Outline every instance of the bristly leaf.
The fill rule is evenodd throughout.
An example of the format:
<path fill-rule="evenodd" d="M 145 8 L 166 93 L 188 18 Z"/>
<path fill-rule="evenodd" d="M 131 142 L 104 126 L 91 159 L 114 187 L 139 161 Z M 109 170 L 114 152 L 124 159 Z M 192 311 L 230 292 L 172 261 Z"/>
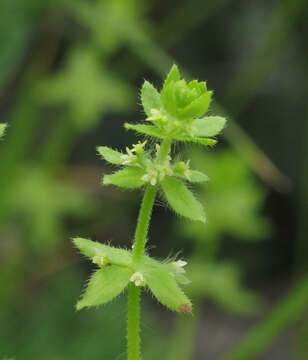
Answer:
<path fill-rule="evenodd" d="M 167 76 L 163 86 L 163 90 L 171 81 L 179 81 L 180 79 L 180 73 L 178 67 L 174 63 L 170 70 Z"/>
<path fill-rule="evenodd" d="M 212 146 L 216 144 L 218 142 L 214 139 L 208 138 L 195 137 L 183 136 L 172 136 L 172 137 L 175 141 L 182 142 L 190 142 L 206 146 Z"/>
<path fill-rule="evenodd" d="M 131 252 L 127 251 L 127 250 L 115 248 L 104 244 L 87 239 L 79 238 L 73 238 L 74 245 L 78 248 L 81 253 L 92 260 L 94 256 L 101 255 L 106 257 L 109 263 L 119 265 L 126 266 L 130 266 L 132 261 L 132 257 Z"/>
<path fill-rule="evenodd" d="M 165 84 L 161 92 L 161 98 L 163 106 L 168 113 L 176 117 L 177 117 L 177 112 L 178 108 L 176 100 L 174 91 L 172 91 L 174 83 L 173 81 L 169 81 L 169 83 L 165 83 Z"/>
<path fill-rule="evenodd" d="M 115 265 L 110 265 L 96 271 L 90 280 L 87 288 L 84 294 L 82 299 L 77 303 L 76 308 L 77 310 L 81 310 L 82 308 L 95 306 L 102 305 L 110 301 L 119 295 L 125 288 L 128 284 L 131 276 L 134 271 L 128 268 Z"/>
<path fill-rule="evenodd" d="M 5 124 L 0 124 L 0 138 L 3 136 L 7 127 L 7 125 Z"/>
<path fill-rule="evenodd" d="M 180 288 L 174 276 L 165 270 L 161 268 L 152 268 L 151 270 L 144 273 L 144 276 L 146 283 L 155 297 L 156 297 L 158 301 L 170 309 L 174 311 L 188 313 L 192 313 L 192 305 L 190 301 Z"/>
<path fill-rule="evenodd" d="M 165 138 L 164 137 L 164 136 L 159 128 L 153 125 L 135 124 L 125 123 L 124 126 L 127 130 L 134 130 L 134 131 L 143 135 L 146 135 L 161 139 Z"/>
<path fill-rule="evenodd" d="M 208 176 L 205 174 L 199 171 L 195 170 L 190 170 L 189 177 L 189 181 L 193 183 L 198 183 L 205 182 L 210 180 Z"/>
<path fill-rule="evenodd" d="M 196 130 L 195 132 L 197 136 L 201 136 L 210 137 L 214 136 L 220 133 L 225 126 L 226 122 L 226 119 L 222 117 L 216 116 L 209 116 L 201 119 L 197 119 L 193 121 L 193 126 Z"/>
<path fill-rule="evenodd" d="M 146 172 L 142 169 L 137 167 L 127 167 L 113 174 L 109 175 L 105 175 L 103 178 L 103 184 L 106 185 L 113 185 L 129 189 L 134 189 L 142 187 L 144 183 L 141 179 L 141 178 L 145 173 Z"/>
<path fill-rule="evenodd" d="M 166 176 L 160 183 L 165 196 L 169 204 L 174 211 L 179 214 L 192 220 L 196 220 L 200 221 L 205 222 L 205 214 L 203 208 L 201 204 L 194 196 L 190 190 L 186 187 L 182 181 L 170 176 Z"/>
<path fill-rule="evenodd" d="M 217 140 L 209 138 L 193 137 L 189 136 L 171 135 L 168 136 L 162 133 L 162 131 L 157 127 L 153 125 L 135 124 L 125 123 L 124 127 L 128 130 L 133 130 L 136 132 L 140 134 L 149 136 L 154 137 L 159 139 L 163 139 L 167 137 L 171 138 L 175 141 L 182 142 L 190 142 L 203 145 L 206 146 L 212 146 L 216 144 Z"/>
<path fill-rule="evenodd" d="M 145 81 L 142 87 L 141 94 L 141 99 L 144 110 L 147 116 L 151 116 L 151 110 L 154 109 L 160 110 L 161 106 L 161 100 L 159 92 L 158 92 L 152 84 L 147 81 Z"/>
<path fill-rule="evenodd" d="M 123 164 L 123 160 L 120 157 L 124 155 L 122 153 L 114 150 L 108 147 L 104 146 L 101 146 L 97 148 L 97 150 L 101 157 L 108 162 L 115 165 L 121 165 Z"/>

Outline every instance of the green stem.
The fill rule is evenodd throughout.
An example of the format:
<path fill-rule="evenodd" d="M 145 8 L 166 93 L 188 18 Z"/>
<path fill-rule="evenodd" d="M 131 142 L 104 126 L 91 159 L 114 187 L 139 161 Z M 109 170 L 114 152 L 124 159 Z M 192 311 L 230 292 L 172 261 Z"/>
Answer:
<path fill-rule="evenodd" d="M 140 288 L 131 283 L 129 287 L 128 292 L 128 304 L 127 327 L 127 360 L 139 360 L 140 358 Z M 136 265 L 142 258 L 144 251 L 151 214 L 157 190 L 156 186 L 148 185 L 145 191 L 138 219 L 133 252 L 133 261 Z"/>
<path fill-rule="evenodd" d="M 151 215 L 154 202 L 157 190 L 157 186 L 147 185 L 142 202 L 139 214 L 136 231 L 135 236 L 134 246 L 133 253 L 133 260 L 136 265 L 142 258 L 144 252 Z"/>
<path fill-rule="evenodd" d="M 128 289 L 128 306 L 127 329 L 127 360 L 140 360 L 140 336 L 139 332 L 140 326 L 140 288 L 131 283 Z"/>
<path fill-rule="evenodd" d="M 158 156 L 156 161 L 159 162 L 163 162 L 167 157 L 168 156 L 171 149 L 171 147 L 172 139 L 164 139 L 161 145 Z"/>
<path fill-rule="evenodd" d="M 127 327 L 127 360 L 140 360 L 140 288 L 131 283 L 128 290 L 128 304 Z M 157 186 L 147 185 L 142 202 L 138 218 L 133 251 L 133 262 L 136 266 L 140 262 L 144 253 L 147 237 L 151 215 L 157 191 Z M 162 143 L 159 153 L 157 157 L 157 161 L 163 161 L 169 154 L 171 147 L 171 139 L 165 139 Z"/>
<path fill-rule="evenodd" d="M 134 246 L 133 253 L 133 260 L 136 265 L 142 258 L 144 252 L 151 215 L 154 202 L 157 191 L 157 186 L 148 185 L 145 191 L 141 207 L 139 214 L 135 236 Z M 162 143 L 160 149 L 157 159 L 158 162 L 162 162 L 168 155 L 170 151 L 172 139 L 165 139 Z"/>

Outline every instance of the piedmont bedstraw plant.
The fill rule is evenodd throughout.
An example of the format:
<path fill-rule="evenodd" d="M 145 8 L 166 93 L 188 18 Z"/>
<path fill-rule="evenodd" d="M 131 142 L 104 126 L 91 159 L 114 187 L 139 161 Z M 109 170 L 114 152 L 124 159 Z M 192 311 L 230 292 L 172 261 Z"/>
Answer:
<path fill-rule="evenodd" d="M 122 167 L 119 171 L 103 177 L 103 185 L 113 185 L 128 189 L 143 188 L 144 194 L 138 219 L 132 250 L 119 249 L 86 239 L 75 238 L 74 243 L 81 253 L 90 258 L 99 268 L 91 278 L 82 299 L 77 303 L 77 309 L 101 305 L 111 301 L 128 287 L 127 346 L 127 360 L 140 360 L 140 293 L 142 288 L 149 289 L 159 302 L 175 312 L 192 313 L 192 303 L 180 287 L 190 282 L 184 275 L 186 262 L 182 259 L 161 261 L 151 258 L 145 251 L 150 219 L 157 191 L 161 190 L 169 205 L 176 213 L 192 220 L 205 222 L 205 214 L 202 206 L 185 184 L 186 182 L 195 183 L 205 182 L 209 179 L 204 173 L 190 168 L 189 161 L 174 161 L 171 156 L 172 144 L 176 142 L 190 142 L 208 146 L 214 145 L 216 141 L 213 137 L 219 133 L 225 125 L 225 119 L 217 116 L 204 116 L 211 102 L 212 92 L 207 90 L 206 83 L 194 80 L 188 83 L 180 77 L 179 69 L 175 65 L 171 68 L 160 93 L 146 80 L 141 91 L 142 104 L 147 117 L 145 124 L 125 124 L 125 128 L 133 130 L 156 141 L 155 146 L 150 147 L 147 140 L 126 148 L 126 152 L 122 153 L 103 146 L 97 149 L 101 157 L 110 163 Z"/>

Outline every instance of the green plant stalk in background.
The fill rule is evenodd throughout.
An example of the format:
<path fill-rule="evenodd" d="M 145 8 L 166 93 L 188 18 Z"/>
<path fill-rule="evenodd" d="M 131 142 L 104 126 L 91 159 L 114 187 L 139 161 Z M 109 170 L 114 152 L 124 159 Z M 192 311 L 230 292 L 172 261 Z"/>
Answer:
<path fill-rule="evenodd" d="M 221 359 L 223 360 L 253 360 L 266 349 L 267 346 L 273 342 L 282 331 L 294 323 L 307 310 L 308 294 L 308 277 L 306 276 L 296 283 L 288 294 L 281 302 L 277 304 L 272 312 L 262 321 L 250 331 L 240 343 L 238 346 L 236 346 Z"/>
<path fill-rule="evenodd" d="M 208 177 L 202 172 L 190 169 L 189 162 L 174 161 L 170 155 L 172 142 L 188 142 L 209 146 L 217 143 L 213 137 L 219 134 L 224 127 L 226 120 L 218 116 L 204 116 L 210 105 L 212 92 L 207 90 L 205 82 L 192 81 L 187 84 L 180 76 L 179 69 L 175 65 L 171 68 L 160 93 L 146 80 L 141 91 L 142 105 L 147 116 L 145 124 L 125 124 L 126 129 L 132 130 L 144 136 L 155 138 L 157 142 L 154 149 L 146 149 L 147 141 L 139 142 L 126 150 L 125 154 L 104 146 L 97 149 L 103 159 L 114 165 L 123 166 L 120 170 L 103 178 L 103 185 L 113 185 L 129 189 L 145 188 L 145 191 L 138 219 L 133 250 L 123 250 L 81 238 L 74 239 L 74 243 L 81 252 L 92 260 L 99 268 L 91 278 L 82 299 L 77 304 L 77 310 L 87 307 L 102 305 L 110 301 L 128 288 L 127 345 L 127 360 L 139 360 L 141 355 L 140 346 L 140 299 L 141 287 L 148 287 L 157 300 L 171 310 L 182 313 L 192 313 L 192 304 L 180 287 L 190 282 L 184 275 L 185 261 L 172 258 L 164 261 L 158 261 L 150 257 L 145 251 L 150 220 L 157 191 L 161 189 L 170 207 L 178 214 L 192 220 L 205 222 L 205 214 L 201 204 L 187 187 L 185 182 L 200 183 L 208 181 Z"/>

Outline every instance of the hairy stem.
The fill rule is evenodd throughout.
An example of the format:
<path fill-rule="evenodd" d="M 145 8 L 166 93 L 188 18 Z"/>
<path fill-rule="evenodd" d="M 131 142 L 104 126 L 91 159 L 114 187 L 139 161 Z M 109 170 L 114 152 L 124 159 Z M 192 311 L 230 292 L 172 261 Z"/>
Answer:
<path fill-rule="evenodd" d="M 139 214 L 136 231 L 135 236 L 134 246 L 133 253 L 133 260 L 136 265 L 142 258 L 144 252 L 151 215 L 154 202 L 157 190 L 156 186 L 147 185 L 142 202 Z"/>
<path fill-rule="evenodd" d="M 140 288 L 131 283 L 128 289 L 128 305 L 127 328 L 127 360 L 140 360 L 140 336 L 139 332 L 140 326 Z"/>
<path fill-rule="evenodd" d="M 128 304 L 127 327 L 127 360 L 140 360 L 140 288 L 131 283 L 128 290 Z M 135 265 L 140 262 L 144 253 L 147 237 L 151 215 L 157 191 L 157 186 L 147 185 L 142 202 L 138 218 L 135 236 L 133 254 L 133 261 Z M 169 154 L 171 147 L 171 140 L 165 139 L 162 143 L 157 159 L 159 162 L 164 160 Z"/>
<path fill-rule="evenodd" d="M 170 150 L 171 150 L 171 146 L 172 140 L 170 139 L 166 139 L 162 142 L 159 153 L 157 157 L 157 162 L 161 162 L 166 159 L 169 154 Z"/>

